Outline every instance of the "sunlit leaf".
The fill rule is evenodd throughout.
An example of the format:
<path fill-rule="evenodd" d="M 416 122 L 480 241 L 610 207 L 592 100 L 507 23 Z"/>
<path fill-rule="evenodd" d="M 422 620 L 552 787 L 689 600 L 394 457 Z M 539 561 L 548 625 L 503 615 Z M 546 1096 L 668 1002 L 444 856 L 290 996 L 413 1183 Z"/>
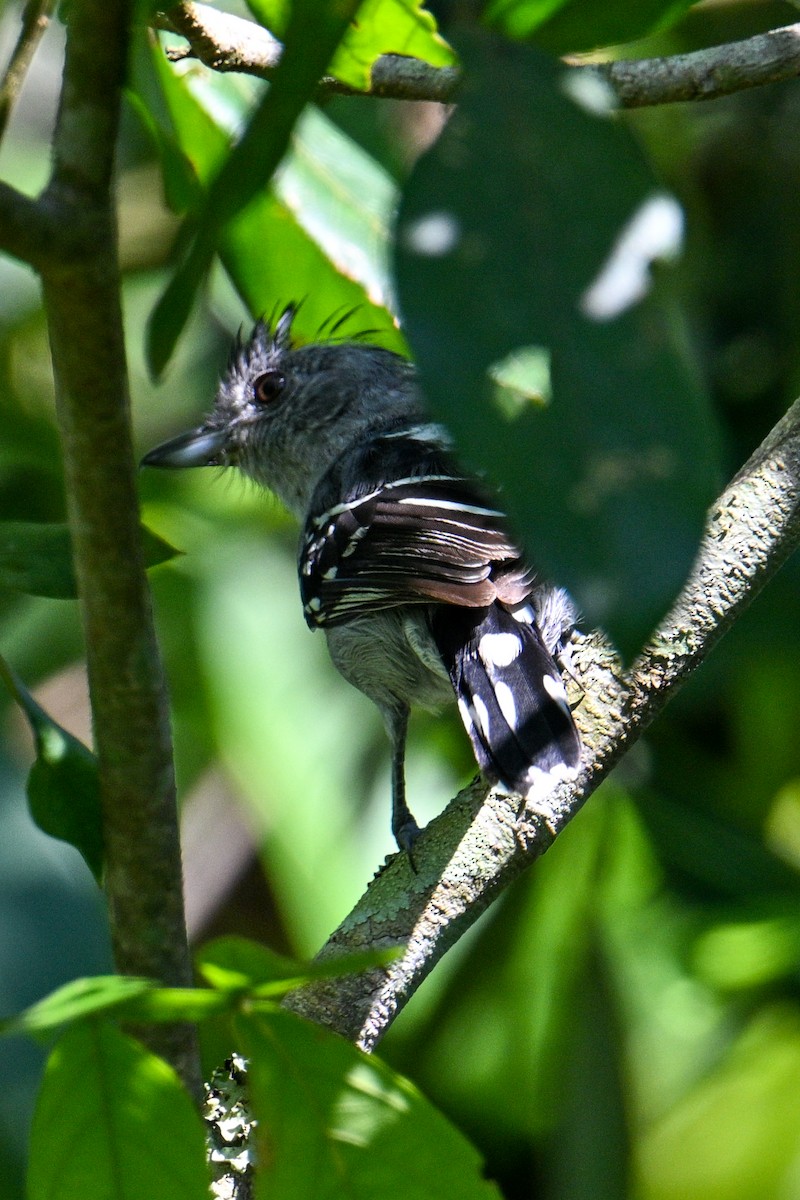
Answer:
<path fill-rule="evenodd" d="M 316 109 L 309 108 L 294 130 L 291 147 L 271 188 L 257 197 L 225 228 L 220 245 L 221 258 L 236 288 L 253 314 L 270 313 L 290 301 L 303 301 L 295 326 L 298 335 L 311 338 L 334 311 L 354 310 L 349 330 L 384 329 L 383 345 L 402 351 L 405 344 L 383 310 L 393 307 L 388 265 L 390 220 L 397 202 L 396 187 L 382 168 Z M 169 111 L 172 133 L 200 174 L 209 171 L 210 159 L 219 158 L 219 137 L 228 145 L 239 130 L 260 89 L 250 80 L 201 74 L 184 76 L 157 60 L 158 75 Z M 194 283 L 183 273 L 170 286 L 171 300 L 149 330 L 153 347 L 170 345 L 192 302 Z"/>
<path fill-rule="evenodd" d="M 268 1015 L 241 1019 L 242 1050 L 250 1060 L 248 1079 L 257 1126 L 260 1195 L 275 1200 L 304 1200 L 323 1195 L 346 1195 L 352 1200 L 369 1200 L 390 1194 L 401 1179 L 403 1200 L 440 1200 L 444 1195 L 466 1200 L 486 1200 L 500 1196 L 495 1186 L 484 1179 L 479 1155 L 463 1136 L 408 1082 L 375 1058 L 364 1055 L 338 1036 L 287 1013 L 277 1011 Z"/>
<path fill-rule="evenodd" d="M 348 29 L 329 67 L 329 73 L 354 87 L 366 90 L 370 87 L 372 66 L 377 59 L 385 54 L 396 54 L 418 59 L 435 66 L 447 66 L 455 64 L 456 56 L 437 31 L 435 20 L 425 7 L 422 0 L 363 0 L 355 17 Z"/>
<path fill-rule="evenodd" d="M 18 1033 L 35 1033 L 57 1029 L 71 1022 L 112 1010 L 153 988 L 154 984 L 147 980 L 118 975 L 110 975 L 72 980 L 17 1016 L 0 1022 L 0 1028 L 5 1034 Z"/>
<path fill-rule="evenodd" d="M 400 953 L 400 949 L 386 948 L 330 957 L 322 961 L 302 963 L 277 954 L 261 944 L 242 937 L 230 936 L 216 939 L 202 948 L 197 959 L 198 970 L 213 986 L 225 989 L 249 989 L 262 998 L 281 996 L 307 982 L 353 974 L 390 962 Z"/>
<path fill-rule="evenodd" d="M 156 1196 L 169 1196 L 170 1200 L 208 1200 L 209 1191 L 202 1121 L 172 1067 L 108 1024 L 99 1021 L 77 1025 L 62 1036 L 50 1056 L 36 1107 L 31 1135 L 28 1195 L 39 1200 L 84 1200 L 95 1196 L 110 1200 L 152 1200 Z"/>
<path fill-rule="evenodd" d="M 166 364 L 188 316 L 198 288 L 204 278 L 223 227 L 264 190 L 286 152 L 293 127 L 311 96 L 356 8 L 358 0 L 328 1 L 296 0 L 291 9 L 284 51 L 267 93 L 256 106 L 243 133 L 212 180 L 194 226 L 194 235 L 151 318 L 148 352 L 152 371 L 158 375 Z"/>

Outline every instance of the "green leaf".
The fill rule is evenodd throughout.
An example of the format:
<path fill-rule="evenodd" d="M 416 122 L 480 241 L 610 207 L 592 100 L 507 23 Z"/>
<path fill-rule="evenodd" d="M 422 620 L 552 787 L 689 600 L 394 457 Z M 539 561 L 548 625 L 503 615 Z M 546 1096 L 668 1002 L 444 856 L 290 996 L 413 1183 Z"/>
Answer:
<path fill-rule="evenodd" d="M 191 987 L 181 988 L 155 987 L 132 998 L 121 1015 L 126 1022 L 141 1023 L 152 1022 L 156 1023 L 199 1022 L 229 1011 L 235 1006 L 229 994 L 216 990 Z"/>
<path fill-rule="evenodd" d="M 628 653 L 637 648 L 680 587 L 693 560 L 706 509 L 718 486 L 717 427 L 685 353 L 676 314 L 649 275 L 650 260 L 676 251 L 682 223 L 679 207 L 663 190 L 625 127 L 609 118 L 602 90 L 571 95 L 575 76 L 535 51 L 477 35 L 465 47 L 468 83 L 457 112 L 432 150 L 419 162 L 406 189 L 400 215 L 397 267 L 401 305 L 429 399 L 461 443 L 462 452 L 504 486 L 504 498 L 535 565 L 572 592 L 587 621 L 603 623 Z M 535 347 L 540 367 L 550 361 L 550 405 L 497 403 L 493 372 L 513 351 Z"/>
<path fill-rule="evenodd" d="M 277 954 L 261 944 L 241 937 L 230 936 L 217 939 L 203 947 L 197 958 L 198 971 L 216 988 L 249 990 L 259 998 L 279 997 L 307 982 L 361 972 L 370 968 L 385 965 L 397 957 L 401 949 L 386 948 L 336 956 L 318 962 L 302 963 Z"/>
<path fill-rule="evenodd" d="M 69 843 L 80 852 L 98 883 L 102 882 L 103 860 L 103 833 L 99 783 L 96 759 L 86 746 L 51 718 L 33 698 L 5 661 L 0 656 L 0 677 L 28 719 L 34 738 L 37 757 L 30 771 L 27 783 L 27 793 L 31 814 L 37 826 L 50 836 Z"/>
<path fill-rule="evenodd" d="M 228 989 L 245 989 L 259 984 L 295 978 L 302 974 L 302 967 L 298 962 L 276 953 L 260 943 L 239 936 L 227 936 L 215 939 L 203 946 L 196 957 L 197 969 L 213 986 Z"/>
<path fill-rule="evenodd" d="M 151 368 L 156 375 L 163 370 L 191 309 L 192 302 L 210 264 L 221 230 L 265 189 L 286 152 L 293 127 L 310 98 L 357 6 L 357 0 L 294 0 L 287 30 L 284 51 L 266 95 L 257 105 L 242 136 L 211 183 L 197 220 L 195 236 L 155 309 L 149 326 L 148 353 Z"/>
<path fill-rule="evenodd" d="M 289 20 L 291 9 L 291 0 L 247 0 L 247 7 L 259 21 L 278 39 L 282 39 L 285 35 Z"/>
<path fill-rule="evenodd" d="M 372 67 L 375 61 L 384 54 L 394 54 L 415 58 L 436 66 L 450 66 L 456 62 L 456 56 L 446 42 L 437 32 L 434 18 L 423 6 L 422 0 L 363 0 L 330 65 L 328 73 L 356 88 L 366 90 L 370 87 Z"/>
<path fill-rule="evenodd" d="M 386 172 L 317 110 L 309 107 L 295 129 L 290 150 L 271 189 L 255 198 L 225 229 L 219 248 L 224 266 L 245 303 L 253 314 L 269 313 L 291 300 L 304 299 L 295 327 L 300 336 L 312 337 L 332 312 L 355 309 L 353 328 L 386 328 L 385 345 L 403 352 L 403 339 L 387 319 L 385 308 L 392 305 L 388 265 L 389 223 L 397 201 L 397 190 Z M 219 138 L 227 145 L 241 126 L 258 92 L 252 81 L 230 76 L 180 75 L 157 57 L 155 62 L 172 133 L 200 177 L 207 177 L 220 157 Z M 156 355 L 168 354 L 189 310 L 197 281 L 183 275 L 170 285 L 170 299 L 158 321 L 150 323 L 150 343 Z M 291 288 L 287 290 L 286 263 L 291 263 Z"/>
<path fill-rule="evenodd" d="M 148 980 L 118 975 L 108 975 L 73 980 L 58 989 L 17 1016 L 3 1020 L 0 1024 L 0 1029 L 6 1035 L 22 1033 L 37 1033 L 59 1028 L 74 1021 L 111 1010 L 152 989 L 155 985 Z"/>
<path fill-rule="evenodd" d="M 514 38 L 527 38 L 535 34 L 536 43 L 555 54 L 590 50 L 602 46 L 621 43 L 669 28 L 694 4 L 697 0 L 493 0 L 486 12 L 487 22 Z"/>
<path fill-rule="evenodd" d="M 796 1101 L 800 1064 L 800 1025 L 795 1006 L 775 1000 L 752 1015 L 739 1009 L 734 1029 L 744 1026 L 728 1054 L 710 1055 L 706 1070 L 692 1074 L 693 1084 L 649 1124 L 638 1147 L 637 1161 L 643 1194 L 653 1200 L 753 1200 L 791 1195 L 796 1177 L 800 1114 Z"/>
<path fill-rule="evenodd" d="M 489 1200 L 500 1193 L 482 1177 L 482 1165 L 477 1151 L 411 1084 L 374 1057 L 368 1057 L 337 1036 L 290 1013 L 277 1012 L 237 1020 L 243 1051 L 250 1060 L 248 1079 L 253 1108 L 257 1117 L 258 1171 L 257 1195 L 275 1200 L 304 1200 L 316 1196 L 346 1196 L 351 1200 L 368 1200 L 393 1194 L 400 1180 L 403 1200 L 440 1200 L 444 1195 L 466 1200 Z"/>
<path fill-rule="evenodd" d="M 27 522 L 1 522 L 0 527 L 0 585 L 15 590 L 50 598 L 69 599 L 77 597 L 77 586 L 74 574 L 70 536 L 68 526 L 60 524 L 42 524 Z M 146 566 L 150 567 L 168 560 L 179 552 L 147 528 L 141 527 Z"/>
<path fill-rule="evenodd" d="M 202 1121 L 172 1068 L 106 1022 L 97 1022 L 78 1025 L 63 1035 L 49 1057 L 35 1112 L 31 1136 L 28 1194 L 32 1200 L 85 1200 L 89 1197 L 102 1197 L 106 1200 L 152 1200 L 156 1195 L 174 1200 L 208 1200 L 209 1190 Z"/>

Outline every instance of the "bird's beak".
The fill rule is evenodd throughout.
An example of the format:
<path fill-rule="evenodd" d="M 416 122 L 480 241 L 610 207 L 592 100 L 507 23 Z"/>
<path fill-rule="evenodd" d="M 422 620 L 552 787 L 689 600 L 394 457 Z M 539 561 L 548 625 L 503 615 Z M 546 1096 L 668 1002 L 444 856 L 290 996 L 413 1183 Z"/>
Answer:
<path fill-rule="evenodd" d="M 227 439 L 226 429 L 212 429 L 202 426 L 200 428 L 183 433 L 149 451 L 141 460 L 141 465 L 169 468 L 224 465 L 220 458 Z"/>

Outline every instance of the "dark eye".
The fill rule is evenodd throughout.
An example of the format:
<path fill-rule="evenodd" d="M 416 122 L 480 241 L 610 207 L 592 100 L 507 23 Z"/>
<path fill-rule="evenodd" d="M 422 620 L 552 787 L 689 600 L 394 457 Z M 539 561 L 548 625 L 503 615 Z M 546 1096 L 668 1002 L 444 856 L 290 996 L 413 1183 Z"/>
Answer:
<path fill-rule="evenodd" d="M 278 370 L 270 370 L 259 376 L 255 381 L 253 388 L 253 395 L 256 403 L 262 405 L 269 405 L 277 399 L 285 383 L 284 377 Z"/>

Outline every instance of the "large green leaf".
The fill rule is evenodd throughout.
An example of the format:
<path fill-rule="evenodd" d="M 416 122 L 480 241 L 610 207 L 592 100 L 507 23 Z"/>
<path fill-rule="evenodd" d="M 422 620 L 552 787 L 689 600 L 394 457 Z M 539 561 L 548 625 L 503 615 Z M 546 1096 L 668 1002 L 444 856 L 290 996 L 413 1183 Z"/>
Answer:
<path fill-rule="evenodd" d="M 69 529 L 66 525 L 25 522 L 0 522 L 0 586 L 49 598 L 68 599 L 77 597 L 77 586 L 74 573 Z M 180 552 L 147 528 L 142 526 L 141 532 L 146 565 L 150 567 L 167 561 Z"/>
<path fill-rule="evenodd" d="M 166 364 L 188 316 L 197 291 L 205 276 L 223 228 L 264 190 L 288 148 L 293 127 L 310 98 L 356 8 L 359 0 L 294 0 L 289 21 L 284 52 L 268 90 L 251 115 L 247 127 L 212 180 L 203 203 L 191 225 L 178 268 L 154 310 L 150 325 L 148 352 L 152 370 L 158 375 Z"/>
<path fill-rule="evenodd" d="M 0 656 L 0 678 L 27 717 L 34 737 L 36 756 L 28 777 L 27 791 L 30 810 L 35 823 L 49 836 L 68 842 L 80 852 L 98 883 L 102 880 L 103 858 L 103 830 L 98 771 L 95 757 L 81 742 L 51 718 L 32 697 L 4 660 Z"/>
<path fill-rule="evenodd" d="M 675 23 L 697 0 L 492 0 L 487 9 L 487 20 L 513 37 L 524 38 L 534 36 L 537 44 L 556 53 L 583 51 L 602 46 L 629 41 L 666 28 Z"/>
<path fill-rule="evenodd" d="M 221 258 L 237 290 L 253 314 L 269 313 L 290 301 L 304 300 L 295 328 L 309 338 L 337 309 L 356 308 L 357 327 L 387 327 L 387 343 L 402 350 L 401 336 L 388 324 L 385 308 L 391 305 L 388 262 L 389 222 L 397 201 L 396 187 L 379 165 L 313 107 L 307 110 L 294 131 L 291 148 L 272 187 L 257 197 L 231 222 L 222 237 Z M 181 147 L 199 178 L 208 178 L 244 120 L 259 90 L 250 80 L 201 74 L 180 76 L 156 53 L 153 64 L 168 112 L 167 130 L 158 143 L 164 147 L 173 141 Z M 147 91 L 147 73 L 143 67 L 140 87 Z"/>
<path fill-rule="evenodd" d="M 479 1155 L 463 1136 L 408 1082 L 374 1057 L 367 1057 L 339 1037 L 292 1014 L 278 1011 L 264 1016 L 243 1018 L 236 1025 L 242 1036 L 242 1050 L 250 1059 L 248 1082 L 257 1124 L 259 1175 L 256 1195 L 273 1200 L 309 1200 L 323 1197 L 368 1200 L 398 1192 L 406 1200 L 440 1200 L 445 1196 L 468 1200 L 487 1200 L 500 1194 L 483 1176 Z"/>
<path fill-rule="evenodd" d="M 506 487 L 504 497 L 535 564 L 572 591 L 587 620 L 605 623 L 627 651 L 635 649 L 679 588 L 693 559 L 705 512 L 717 485 L 717 430 L 682 347 L 673 309 L 651 287 L 650 260 L 676 252 L 682 217 L 675 200 L 666 195 L 625 128 L 613 120 L 595 88 L 573 95 L 575 80 L 568 70 L 529 48 L 509 45 L 485 35 L 465 44 L 469 83 L 458 111 L 433 149 L 420 161 L 405 191 L 400 218 L 397 266 L 401 305 L 430 400 L 473 461 Z M 525 346 L 539 348 L 535 362 L 550 359 L 552 402 L 546 407 L 498 402 L 490 368 Z"/>
<path fill-rule="evenodd" d="M 109 1024 L 98 1021 L 78 1024 L 63 1035 L 50 1055 L 36 1108 L 31 1136 L 28 1194 L 31 1200 L 148 1200 L 161 1196 L 174 1200 L 208 1200 L 209 1190 L 202 1121 L 172 1068 Z"/>

